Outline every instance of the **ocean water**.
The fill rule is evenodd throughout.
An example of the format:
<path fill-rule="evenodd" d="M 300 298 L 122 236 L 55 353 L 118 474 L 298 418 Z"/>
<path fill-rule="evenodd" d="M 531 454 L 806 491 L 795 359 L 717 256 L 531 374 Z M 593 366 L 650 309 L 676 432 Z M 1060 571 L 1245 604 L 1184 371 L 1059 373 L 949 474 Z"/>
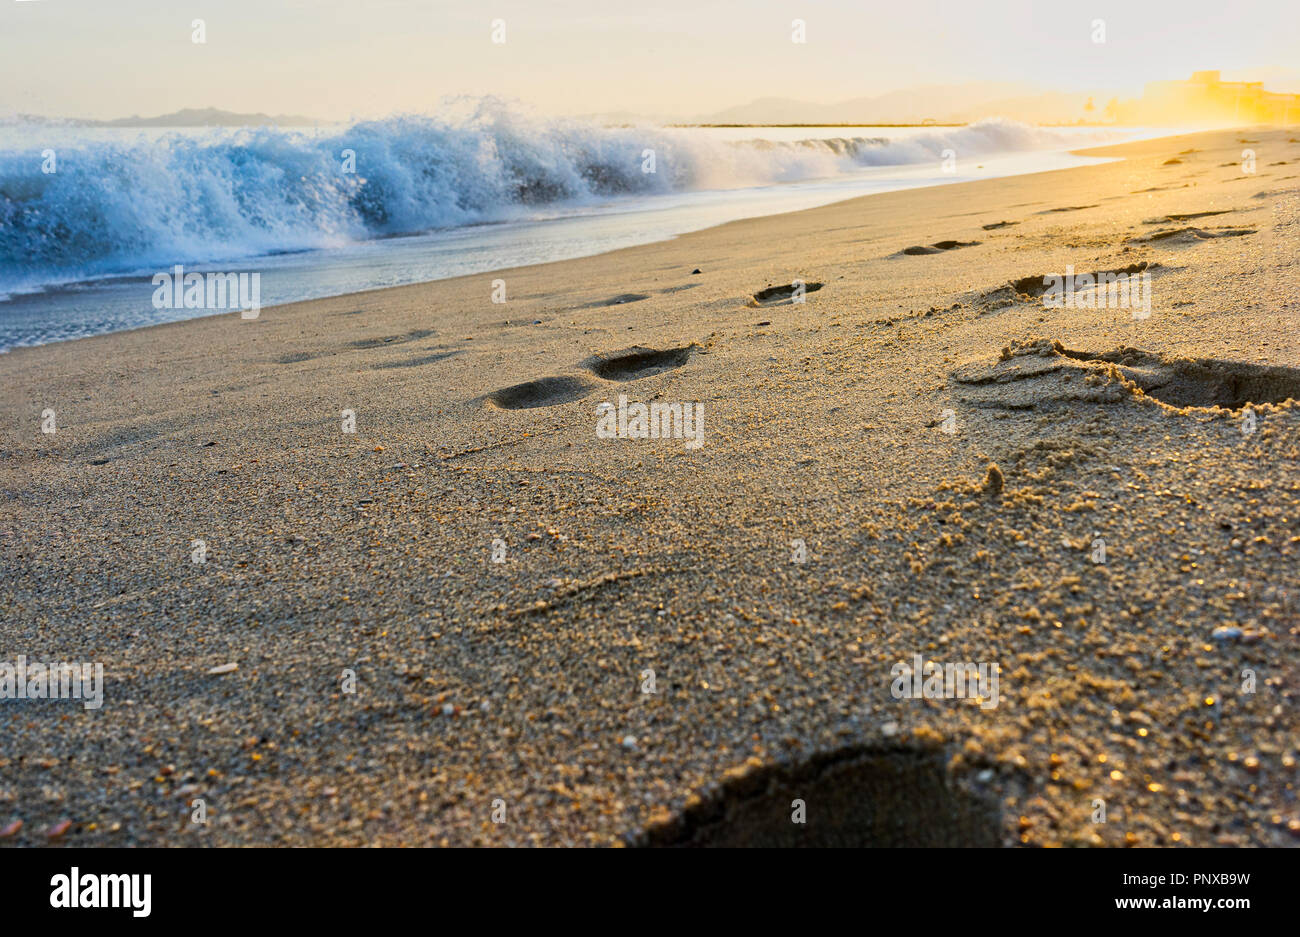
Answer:
<path fill-rule="evenodd" d="M 1086 128 L 1037 128 L 997 119 L 961 128 L 617 128 L 520 116 L 503 107 L 484 105 L 456 119 L 403 117 L 302 131 L 272 129 L 167 131 L 93 128 L 12 122 L 0 125 L 0 351 L 213 313 L 205 309 L 154 309 L 152 276 L 184 263 L 186 272 L 257 272 L 263 306 L 587 255 L 671 237 L 739 218 L 796 210 L 880 191 L 1063 168 L 1093 161 L 1068 154 L 1069 149 L 1172 132 Z M 950 150 L 956 163 L 944 172 L 943 158 Z"/>

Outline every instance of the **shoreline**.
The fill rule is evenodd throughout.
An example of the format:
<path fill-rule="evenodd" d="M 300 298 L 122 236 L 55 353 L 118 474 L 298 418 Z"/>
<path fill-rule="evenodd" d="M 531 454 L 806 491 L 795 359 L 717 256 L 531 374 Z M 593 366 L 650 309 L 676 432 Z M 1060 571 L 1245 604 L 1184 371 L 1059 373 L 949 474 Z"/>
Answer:
<path fill-rule="evenodd" d="M 1300 148 L 1293 131 L 1249 129 L 1173 136 L 1083 150 L 1123 159 L 1072 169 L 884 193 L 714 227 L 599 255 L 269 307 L 254 321 L 229 313 L 21 349 L 1 358 L 0 483 L 6 491 L 0 643 L 31 660 L 102 662 L 103 706 L 25 703 L 0 763 L 7 777 L 0 818 L 26 821 L 11 843 L 30 846 L 65 818 L 73 845 L 607 845 L 806 842 L 1144 846 L 1285 846 L 1300 836 L 1294 790 L 1300 488 L 1300 352 L 1292 207 L 1300 193 Z M 1149 276 L 1152 315 L 1094 303 L 1054 310 L 1028 291 L 1067 265 L 1084 272 L 1130 270 Z M 703 441 L 600 437 L 598 405 L 619 400 L 703 405 Z M 919 656 L 937 666 L 976 668 L 995 699 L 892 688 Z M 212 822 L 178 823 L 178 804 L 201 795 Z M 1243 173 L 1241 136 L 1256 140 L 1257 171 Z M 807 801 L 809 825 L 791 830 L 791 799 Z M 507 303 L 492 302 L 493 280 L 505 280 Z"/>
<path fill-rule="evenodd" d="M 134 284 L 142 286 L 150 281 L 156 271 L 152 268 L 145 268 L 138 272 L 100 275 L 87 279 L 69 280 L 9 294 L 8 301 L 20 306 L 27 303 L 55 304 L 51 314 L 56 310 L 60 297 L 97 290 L 109 290 Z M 491 230 L 503 225 L 527 225 L 539 224 L 544 227 L 566 219 L 567 215 L 538 222 L 527 220 L 490 221 L 457 227 L 424 232 L 388 235 L 349 245 L 352 249 L 361 248 L 386 241 L 454 234 L 482 229 Z M 298 256 L 328 260 L 329 250 L 309 249 L 290 250 L 230 261 L 213 260 L 183 265 L 191 269 L 202 269 L 222 267 L 237 271 L 256 272 L 249 269 L 260 261 L 272 260 L 285 256 Z M 368 289 L 346 291 L 307 299 L 294 299 L 263 306 L 264 310 L 295 303 L 364 294 L 377 289 L 384 289 L 393 287 L 381 286 Z M 519 265 L 507 265 L 465 274 L 456 274 L 430 279 L 422 279 L 399 285 L 406 286 L 437 282 L 462 276 L 477 276 L 514 269 Z M 710 224 L 705 227 L 681 232 L 665 233 L 663 237 L 643 243 L 657 243 L 690 233 L 707 230 L 718 225 Z M 592 256 L 597 256 L 611 249 L 593 245 L 593 252 L 565 258 L 557 261 L 543 260 L 537 263 L 560 262 Z M 815 208 L 859 198 L 864 198 L 886 193 L 880 192 L 852 194 L 825 204 L 811 206 Z M 331 269 L 347 265 L 349 261 L 343 257 L 338 257 L 333 264 L 324 263 L 314 272 L 318 275 Z M 964 185 L 970 182 L 989 181 L 981 179 L 971 179 L 960 182 L 936 181 L 920 188 L 929 188 L 947 185 Z M 808 208 L 797 208 L 789 210 L 774 211 L 738 219 L 760 218 L 806 210 Z M 833 178 L 826 180 L 809 180 L 791 184 L 791 190 L 806 185 L 824 184 L 829 181 L 844 181 Z M 1062 151 L 1062 155 L 1088 157 L 1092 155 L 1085 151 L 1096 147 Z M 162 322 L 152 322 L 113 331 L 127 331 L 168 323 Z M 67 338 L 57 338 L 39 344 L 48 344 L 94 336 L 81 335 Z M 1036 175 L 1043 172 L 1061 171 L 1057 169 L 1044 169 L 1027 172 L 1012 173 L 1012 175 Z M 1028 154 L 1007 153 L 995 155 L 984 159 L 1004 159 Z M 904 184 L 899 179 L 899 186 L 884 191 L 903 191 L 916 187 Z M 227 314 L 228 310 L 211 312 L 191 318 L 202 318 Z M 19 347 L 39 347 L 39 345 L 20 345 L 2 350 L 7 352 Z M 308 274 L 307 270 L 289 274 L 300 277 Z M 603 216 L 599 213 L 590 216 L 589 220 L 598 220 Z M 1168 137 L 1147 137 L 1135 142 L 1151 139 L 1163 139 Z M 93 302 L 93 297 L 86 297 L 86 302 Z M 190 321 L 186 318 L 170 321 Z M 1103 147 L 1123 144 L 1104 144 Z M 673 193 L 679 196 L 691 193 Z M 97 334 L 113 334 L 113 332 L 102 332 Z M 284 271 L 279 271 L 276 275 L 284 275 Z M 995 176 L 992 178 L 1006 178 L 1006 176 Z M 1186 134 L 1170 133 L 1175 136 Z M 175 263 L 166 268 L 171 270 Z M 766 207 L 759 204 L 758 209 Z"/>

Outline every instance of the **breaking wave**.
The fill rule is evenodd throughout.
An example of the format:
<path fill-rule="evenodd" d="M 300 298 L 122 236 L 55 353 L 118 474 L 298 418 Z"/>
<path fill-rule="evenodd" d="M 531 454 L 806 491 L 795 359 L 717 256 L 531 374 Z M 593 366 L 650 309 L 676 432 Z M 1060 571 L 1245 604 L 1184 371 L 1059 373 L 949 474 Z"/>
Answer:
<path fill-rule="evenodd" d="M 727 141 L 696 129 L 612 128 L 577 121 L 532 119 L 495 103 L 482 103 L 459 119 L 403 116 L 308 132 L 267 128 L 146 137 L 75 132 L 55 150 L 55 173 L 42 172 L 42 129 L 7 126 L 3 139 L 25 145 L 0 147 L 0 294 L 102 276 L 160 269 L 177 262 L 217 262 L 479 223 L 541 216 L 623 197 L 776 184 L 834 177 L 867 167 L 937 162 L 948 148 L 964 157 L 1061 147 L 1081 138 L 1008 121 L 992 120 L 961 128 L 929 130 L 894 139 L 859 137 L 828 139 Z M 344 172 L 347 150 L 355 155 L 355 172 Z"/>

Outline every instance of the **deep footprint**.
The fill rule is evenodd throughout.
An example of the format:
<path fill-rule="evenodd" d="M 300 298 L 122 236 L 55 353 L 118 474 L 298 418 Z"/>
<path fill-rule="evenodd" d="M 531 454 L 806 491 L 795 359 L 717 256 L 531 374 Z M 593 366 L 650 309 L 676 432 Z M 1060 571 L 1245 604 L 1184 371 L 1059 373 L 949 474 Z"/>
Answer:
<path fill-rule="evenodd" d="M 755 293 L 751 298 L 751 305 L 760 306 L 769 306 L 792 302 L 797 288 L 792 284 L 786 284 L 780 286 L 768 287 Z M 824 284 L 818 282 L 806 282 L 804 286 L 804 293 L 810 293 L 820 290 Z"/>
<path fill-rule="evenodd" d="M 645 830 L 635 841 L 649 847 L 995 847 L 1001 843 L 1001 815 L 996 799 L 965 792 L 950 782 L 943 754 L 899 748 L 865 749 L 847 747 L 792 766 L 766 765 L 732 779 L 713 795 L 668 821 Z M 803 823 L 791 823 L 793 802 L 804 802 L 807 812 Z"/>
<path fill-rule="evenodd" d="M 1126 347 L 1110 352 L 1096 354 L 1062 349 L 1064 357 L 1080 361 L 1113 363 L 1123 376 L 1141 388 L 1145 395 L 1175 407 L 1219 407 L 1235 411 L 1251 404 L 1278 404 L 1290 400 L 1300 400 L 1300 369 L 1219 359 L 1167 357 Z"/>
<path fill-rule="evenodd" d="M 958 367 L 952 374 L 953 381 L 961 387 L 960 402 L 979 407 L 1012 410 L 1029 410 L 1081 402 L 1115 404 L 1145 396 L 1177 408 L 1193 407 L 1238 410 L 1248 405 L 1276 404 L 1300 397 L 1300 369 L 1215 359 L 1193 359 L 1163 356 L 1128 347 L 1100 354 L 1067 349 L 1056 341 L 1042 338 L 1010 343 L 996 363 L 976 361 Z"/>
<path fill-rule="evenodd" d="M 1015 294 L 1038 298 L 1045 294 L 1053 284 L 1050 277 L 1046 275 L 1034 275 L 1010 281 L 1008 285 Z M 1156 270 L 1161 266 L 1156 263 L 1139 262 L 1129 266 L 1105 271 L 1094 271 L 1088 274 L 1078 273 L 1074 275 L 1076 282 L 1082 277 L 1091 276 L 1094 283 L 1099 282 L 1102 275 L 1116 275 L 1121 274 L 1130 275 L 1148 270 Z"/>
<path fill-rule="evenodd" d="M 553 406 L 579 399 L 587 394 L 595 384 L 578 377 L 556 376 L 538 379 L 504 388 L 487 395 L 485 401 L 500 409 L 515 410 Z"/>
<path fill-rule="evenodd" d="M 685 347 L 659 350 L 637 346 L 619 351 L 595 355 L 582 362 L 581 366 L 602 379 L 617 381 L 628 381 L 680 367 L 686 364 L 699 346 L 692 344 Z"/>

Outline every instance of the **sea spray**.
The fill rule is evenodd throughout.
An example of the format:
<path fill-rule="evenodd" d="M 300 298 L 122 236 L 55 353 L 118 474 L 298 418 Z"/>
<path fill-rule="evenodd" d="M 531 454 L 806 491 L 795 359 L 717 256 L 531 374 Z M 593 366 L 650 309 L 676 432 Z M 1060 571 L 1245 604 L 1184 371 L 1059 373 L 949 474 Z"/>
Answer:
<path fill-rule="evenodd" d="M 55 132 L 42 124 L 4 126 L 4 139 L 25 144 L 0 148 L 0 294 L 108 275 L 150 273 L 177 263 L 213 263 L 486 222 L 512 220 L 613 199 L 838 177 L 872 166 L 937 163 L 946 149 L 974 155 L 1046 149 L 1079 141 L 1079 137 L 999 119 L 966 127 L 929 129 L 890 139 L 871 136 L 791 140 L 728 140 L 699 129 L 608 127 L 582 121 L 534 118 L 496 102 L 485 102 L 457 118 L 399 116 L 315 132 L 259 128 L 146 137 L 60 127 L 56 172 L 43 172 L 45 139 Z"/>

